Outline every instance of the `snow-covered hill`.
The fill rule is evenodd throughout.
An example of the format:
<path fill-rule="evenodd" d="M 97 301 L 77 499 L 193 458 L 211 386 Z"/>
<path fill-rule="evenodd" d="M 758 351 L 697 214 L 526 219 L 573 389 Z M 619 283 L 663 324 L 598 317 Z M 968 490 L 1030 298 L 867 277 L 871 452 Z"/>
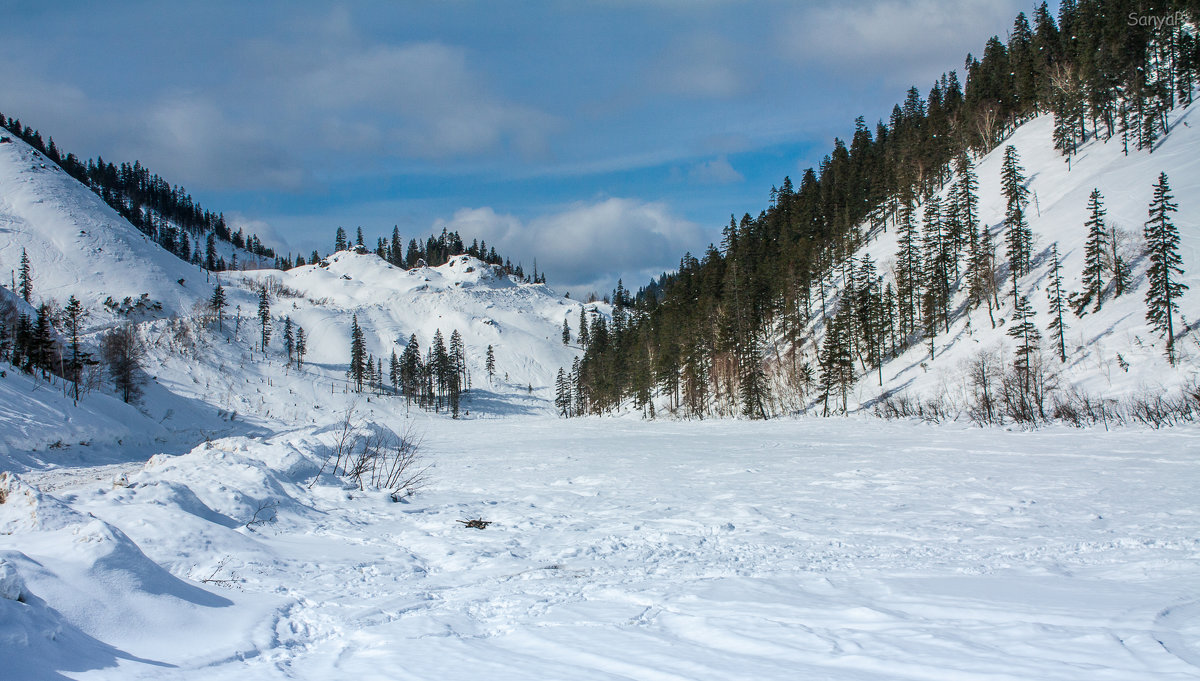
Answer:
<path fill-rule="evenodd" d="M 353 315 L 366 333 L 367 351 L 386 363 L 394 350 L 398 355 L 414 335 L 423 353 L 439 329 L 447 343 L 456 330 L 464 339 L 472 389 L 463 406 L 473 415 L 551 411 L 555 372 L 570 365 L 580 349 L 561 344 L 563 319 L 575 327 L 582 307 L 545 286 L 517 282 L 495 268 L 464 254 L 439 267 L 395 268 L 372 254 L 338 252 L 322 263 L 284 272 L 273 270 L 232 271 L 212 274 L 178 259 L 142 234 L 86 188 L 18 138 L 0 146 L 0 263 L 14 272 L 7 286 L 14 289 L 23 250 L 29 259 L 33 282 L 32 307 L 7 290 L 1 295 L 27 314 L 44 301 L 59 309 L 74 294 L 89 312 L 85 325 L 87 349 L 96 352 L 100 333 L 115 324 L 132 321 L 147 351 L 145 397 L 137 409 L 111 402 L 103 375 L 91 376 L 100 388 L 75 404 L 60 384 L 50 385 L 13 374 L 0 379 L 0 461 L 20 468 L 38 461 L 114 460 L 113 448 L 152 447 L 180 450 L 206 438 L 318 423 L 360 398 L 348 390 L 345 378 Z M 283 347 L 283 319 L 286 315 L 307 332 L 307 352 L 302 370 L 288 367 Z M 274 341 L 264 353 L 258 346 L 258 291 L 265 285 L 271 293 Z M 203 309 L 218 281 L 225 288 L 229 304 L 221 330 Z M 401 399 L 383 397 L 367 408 L 381 421 L 408 409 Z M 489 380 L 484 361 L 488 346 L 493 348 L 497 373 Z"/>
<path fill-rule="evenodd" d="M 1200 336 L 1190 331 L 1175 341 L 1179 359 L 1173 368 L 1166 359 L 1164 339 L 1145 321 L 1146 261 L 1142 256 L 1142 231 L 1158 174 L 1165 171 L 1180 211 L 1173 217 L 1181 235 L 1181 253 L 1186 273 L 1181 279 L 1190 289 L 1179 302 L 1181 315 L 1176 318 L 1177 334 L 1200 321 L 1200 151 L 1200 120 L 1192 107 L 1171 112 L 1171 131 L 1151 153 L 1132 150 L 1125 156 L 1120 139 L 1089 141 L 1069 163 L 1052 147 L 1053 118 L 1047 114 L 1021 126 L 997 148 L 976 161 L 981 223 L 990 227 L 1000 258 L 1004 259 L 1004 199 L 999 178 L 1005 145 L 1016 147 L 1030 188 L 1029 223 L 1034 235 L 1033 271 L 1021 279 L 1020 288 L 1034 308 L 1045 354 L 1063 389 L 1074 387 L 1095 396 L 1122 398 L 1172 389 L 1200 380 Z M 970 400 L 965 364 L 982 352 L 994 352 L 1010 363 L 1015 340 L 1006 334 L 1012 315 L 1011 280 L 1004 280 L 994 329 L 984 308 L 965 314 L 966 286 L 959 287 L 952 305 L 955 316 L 949 331 L 938 334 L 933 360 L 926 343 L 918 343 L 883 367 L 881 387 L 877 371 L 862 371 L 848 407 L 870 407 L 883 395 L 907 395 L 919 399 L 942 398 L 960 407 Z M 1097 187 L 1103 195 L 1107 221 L 1129 234 L 1125 254 L 1133 266 L 1133 289 L 1119 298 L 1108 292 L 1101 312 L 1067 316 L 1067 361 L 1060 364 L 1050 339 L 1047 288 L 1051 267 L 1050 249 L 1057 242 L 1066 293 L 1082 289 L 1088 196 Z M 869 254 L 887 280 L 894 282 L 898 230 L 889 223 L 886 231 L 877 229 L 854 255 L 856 263 Z M 813 366 L 825 330 L 818 318 L 806 354 Z M 842 277 L 834 275 L 835 295 Z M 940 193 L 944 206 L 949 186 Z"/>
<path fill-rule="evenodd" d="M 14 273 L 18 268 L 24 248 L 31 266 L 35 300 L 51 300 L 62 306 L 72 294 L 92 311 L 92 325 L 109 324 L 116 316 L 103 303 L 109 297 L 119 306 L 128 298 L 132 306 L 145 301 L 135 318 L 158 317 L 189 313 L 195 301 L 206 297 L 210 288 L 204 270 L 184 262 L 160 247 L 121 217 L 99 197 L 23 141 L 10 137 L 8 142 L 0 145 L 0 246 L 0 266 Z"/>

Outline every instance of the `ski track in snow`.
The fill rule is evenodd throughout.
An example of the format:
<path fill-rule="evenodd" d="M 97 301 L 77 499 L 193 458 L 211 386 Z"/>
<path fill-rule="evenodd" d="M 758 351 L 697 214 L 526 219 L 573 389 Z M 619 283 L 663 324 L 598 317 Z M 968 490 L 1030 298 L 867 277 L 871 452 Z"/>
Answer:
<path fill-rule="evenodd" d="M 220 441 L 180 459 L 156 458 L 125 487 L 96 486 L 90 478 L 124 472 L 125 464 L 52 480 L 65 503 L 116 526 L 175 575 L 196 582 L 224 556 L 237 588 L 206 587 L 232 602 L 219 617 L 232 625 L 197 649 L 161 631 L 124 651 L 167 667 L 124 659 L 115 666 L 75 672 L 72 678 L 241 678 L 784 679 L 1190 679 L 1200 677 L 1200 522 L 1196 507 L 1198 429 L 1010 432 L 860 420 L 671 423 L 517 418 L 447 424 L 428 434 L 425 452 L 436 465 L 434 486 L 403 503 L 326 485 L 287 484 L 277 523 L 246 530 L 231 501 L 250 487 L 216 467 L 290 446 L 282 441 Z M 57 556 L 30 553 L 18 533 L 0 537 L 0 550 L 24 551 L 53 571 Z M 226 485 L 188 495 L 183 481 L 225 478 Z M 455 521 L 479 516 L 495 523 L 485 530 L 468 529 Z M 102 627 L 87 633 L 120 648 L 120 637 Z"/>

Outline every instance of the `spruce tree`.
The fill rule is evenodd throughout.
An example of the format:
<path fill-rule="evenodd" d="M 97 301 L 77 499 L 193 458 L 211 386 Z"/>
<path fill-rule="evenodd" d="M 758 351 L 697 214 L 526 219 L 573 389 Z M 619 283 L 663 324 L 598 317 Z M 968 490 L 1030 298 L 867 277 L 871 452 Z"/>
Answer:
<path fill-rule="evenodd" d="M 1028 199 L 1029 191 L 1025 184 L 1024 170 L 1020 166 L 1016 149 L 1010 144 L 1005 150 L 1001 173 L 1002 190 L 1006 199 L 1006 209 L 1005 222 L 1007 230 L 1007 251 L 1013 278 L 1014 302 L 1019 296 L 1017 279 L 1029 273 L 1031 265 L 1032 237 L 1024 212 Z"/>
<path fill-rule="evenodd" d="M 348 369 L 348 376 L 354 384 L 356 391 L 361 392 L 366 375 L 366 354 L 364 333 L 358 323 L 356 313 L 352 316 L 350 362 Z"/>
<path fill-rule="evenodd" d="M 301 368 L 306 351 L 306 342 L 305 333 L 303 327 L 297 326 L 296 333 L 296 344 L 295 348 L 296 356 L 296 362 L 297 368 Z"/>
<path fill-rule="evenodd" d="M 73 399 L 77 401 L 80 395 L 80 386 L 84 367 L 96 363 L 91 358 L 91 354 L 83 351 L 80 338 L 82 330 L 82 325 L 88 314 L 80 302 L 75 296 L 71 294 L 63 316 L 68 345 L 68 355 L 65 366 L 66 378 L 72 382 Z"/>
<path fill-rule="evenodd" d="M 750 332 L 744 342 L 740 360 L 741 372 L 739 378 L 739 389 L 743 415 L 751 419 L 767 419 L 765 404 L 767 396 L 766 378 L 762 366 L 763 359 L 761 347 L 756 333 Z"/>
<path fill-rule="evenodd" d="M 1017 346 L 1015 351 L 1014 368 L 1021 398 L 1026 399 L 1030 396 L 1033 386 L 1032 372 L 1039 347 L 1041 336 L 1035 321 L 1035 313 L 1031 307 L 1026 296 L 1019 296 L 1014 307 L 1012 323 L 1007 333 L 1016 340 Z"/>
<path fill-rule="evenodd" d="M 219 330 L 223 331 L 223 310 L 228 304 L 226 297 L 225 291 L 218 281 L 210 298 L 209 303 L 209 308 L 217 315 L 218 319 Z"/>
<path fill-rule="evenodd" d="M 561 336 L 563 345 L 569 345 L 571 337 L 570 327 L 568 321 L 564 318 Z"/>
<path fill-rule="evenodd" d="M 495 373 L 496 367 L 493 345 L 489 345 L 487 348 L 485 360 L 485 369 L 488 374 L 489 380 L 493 378 Z"/>
<path fill-rule="evenodd" d="M 19 267 L 19 275 L 17 291 L 27 304 L 32 304 L 33 284 L 30 261 L 25 249 L 23 247 Z"/>
<path fill-rule="evenodd" d="M 577 335 L 579 344 L 585 350 L 589 348 L 590 342 L 590 333 L 587 318 L 585 313 L 585 309 L 581 306 L 579 320 L 579 330 Z"/>
<path fill-rule="evenodd" d="M 1170 217 L 1170 213 L 1177 212 L 1178 208 L 1172 201 L 1167 175 L 1163 171 L 1156 182 L 1153 198 L 1148 211 L 1149 217 L 1144 226 L 1144 237 L 1146 245 L 1146 255 L 1150 263 L 1147 272 L 1148 288 L 1145 298 L 1147 305 L 1146 318 L 1155 329 L 1166 336 L 1167 359 L 1173 364 L 1175 360 L 1174 345 L 1173 314 L 1179 310 L 1179 298 L 1188 287 L 1177 279 L 1183 274 L 1182 259 L 1179 253 L 1179 234 Z"/>
<path fill-rule="evenodd" d="M 1049 326 L 1058 349 L 1060 361 L 1066 362 L 1065 335 L 1067 327 L 1065 319 L 1065 311 L 1066 307 L 1061 274 L 1061 265 L 1057 248 L 1057 241 L 1052 246 L 1052 267 L 1047 292 L 1051 319 Z"/>
<path fill-rule="evenodd" d="M 295 348 L 295 339 L 293 325 L 292 321 L 290 317 L 285 317 L 284 324 L 284 337 L 285 349 L 287 356 L 289 365 L 293 361 Z"/>
<path fill-rule="evenodd" d="M 271 321 L 269 299 L 265 286 L 260 292 L 260 294 L 257 314 L 260 320 L 261 330 L 261 349 L 265 354 L 271 337 Z"/>
<path fill-rule="evenodd" d="M 571 397 L 568 386 L 566 375 L 564 369 L 560 367 L 557 373 L 556 380 L 555 404 L 560 416 L 565 418 L 570 416 L 570 409 Z"/>
<path fill-rule="evenodd" d="M 334 253 L 348 249 L 347 235 L 343 227 L 338 227 L 336 231 L 335 238 Z"/>
<path fill-rule="evenodd" d="M 896 281 L 901 336 L 905 337 L 915 332 L 918 306 L 922 266 L 919 229 L 914 215 L 913 198 L 907 190 L 901 197 L 899 219 Z M 824 307 L 824 279 L 822 279 L 822 299 Z"/>
<path fill-rule="evenodd" d="M 204 265 L 205 269 L 211 272 L 217 269 L 218 256 L 216 248 L 215 238 L 215 234 L 211 232 L 207 235 Z"/>
<path fill-rule="evenodd" d="M 1104 286 L 1103 281 L 1104 264 L 1107 242 L 1104 217 L 1106 212 L 1102 204 L 1102 196 L 1097 188 L 1092 191 L 1089 197 L 1088 208 L 1089 216 L 1085 224 L 1088 229 L 1088 235 L 1085 247 L 1085 264 L 1083 272 L 1083 291 L 1076 301 L 1076 313 L 1081 314 L 1085 306 L 1094 301 L 1093 311 L 1100 311 Z"/>

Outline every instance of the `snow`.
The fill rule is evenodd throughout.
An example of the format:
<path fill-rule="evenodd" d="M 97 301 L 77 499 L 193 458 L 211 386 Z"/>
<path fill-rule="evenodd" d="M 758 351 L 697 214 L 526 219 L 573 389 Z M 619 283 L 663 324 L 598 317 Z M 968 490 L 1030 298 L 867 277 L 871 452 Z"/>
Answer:
<path fill-rule="evenodd" d="M 1200 664 L 1199 519 L 1195 507 L 1200 429 L 1023 432 L 850 419 L 683 423 L 517 417 L 460 422 L 426 419 L 424 454 L 436 465 L 432 487 L 402 503 L 322 479 L 310 488 L 328 431 L 309 428 L 272 437 L 220 439 L 180 457 L 156 457 L 117 486 L 84 482 L 50 496 L 18 483 L 1 510 L 0 556 L 18 569 L 29 593 L 114 654 L 70 670 L 72 678 L 563 678 L 1096 679 L 1195 678 Z M 70 656 L 66 646 L 56 656 L 38 657 L 25 678 L 52 678 Z M 246 527 L 257 506 L 268 499 L 278 502 L 275 522 Z M 485 530 L 468 529 L 456 521 L 480 517 L 494 522 Z M 47 519 L 30 525 L 31 506 Z M 229 583 L 196 584 L 212 575 Z"/>

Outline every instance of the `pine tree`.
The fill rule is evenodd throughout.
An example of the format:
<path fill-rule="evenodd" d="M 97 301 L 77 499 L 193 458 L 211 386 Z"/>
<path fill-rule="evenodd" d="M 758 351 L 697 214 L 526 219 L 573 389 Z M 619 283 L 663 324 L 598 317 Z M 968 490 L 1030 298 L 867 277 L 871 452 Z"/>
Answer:
<path fill-rule="evenodd" d="M 560 367 L 557 373 L 556 382 L 555 404 L 560 416 L 565 418 L 570 416 L 570 410 L 571 398 L 566 375 L 563 368 Z"/>
<path fill-rule="evenodd" d="M 1144 235 L 1146 246 L 1146 255 L 1150 263 L 1147 272 L 1148 288 L 1145 298 L 1147 305 L 1146 318 L 1155 329 L 1165 334 L 1168 360 L 1173 364 L 1175 360 L 1174 345 L 1173 316 L 1179 309 L 1179 298 L 1188 287 L 1178 280 L 1178 276 L 1183 274 L 1182 259 L 1179 253 L 1179 234 L 1170 217 L 1170 213 L 1178 211 L 1177 204 L 1173 203 L 1166 172 L 1160 173 L 1148 211 L 1149 217 L 1144 226 Z"/>
<path fill-rule="evenodd" d="M 223 331 L 223 310 L 228 305 L 224 289 L 218 281 L 210 298 L 209 303 L 209 308 L 217 315 L 218 319 L 219 330 Z"/>
<path fill-rule="evenodd" d="M 301 368 L 306 351 L 306 342 L 305 333 L 303 327 L 297 326 L 296 335 L 296 344 L 295 348 L 296 356 L 296 362 L 297 368 Z"/>
<path fill-rule="evenodd" d="M 569 325 L 568 321 L 564 318 L 561 337 L 563 345 L 569 345 L 571 338 L 571 334 Z"/>
<path fill-rule="evenodd" d="M 29 360 L 30 368 L 40 369 L 44 378 L 48 378 L 57 360 L 57 352 L 54 329 L 52 323 L 53 311 L 49 303 L 43 302 L 38 307 L 27 352 Z"/>
<path fill-rule="evenodd" d="M 901 199 L 899 222 L 896 282 L 901 336 L 908 336 L 915 331 L 920 290 L 921 270 L 920 235 L 914 215 L 911 193 L 905 192 Z M 822 278 L 822 295 L 824 284 Z"/>
<path fill-rule="evenodd" d="M 493 378 L 495 373 L 496 367 L 494 351 L 492 344 L 487 347 L 485 362 L 485 368 L 488 374 L 489 380 Z"/>
<path fill-rule="evenodd" d="M 358 323 L 356 313 L 352 316 L 351 339 L 351 352 L 348 376 L 354 384 L 357 391 L 361 393 L 366 375 L 366 353 L 364 333 Z"/>
<path fill-rule="evenodd" d="M 1015 353 L 1014 368 L 1017 374 L 1023 396 L 1028 396 L 1031 386 L 1031 371 L 1035 355 L 1038 351 L 1041 337 L 1035 321 L 1035 313 L 1031 307 L 1026 296 L 1018 296 L 1014 310 L 1012 322 L 1007 334 L 1017 340 L 1017 346 Z"/>
<path fill-rule="evenodd" d="M 204 265 L 205 269 L 211 272 L 217 269 L 218 256 L 216 248 L 215 237 L 215 233 L 211 232 L 207 235 Z"/>
<path fill-rule="evenodd" d="M 20 260 L 18 286 L 17 290 L 26 303 L 32 304 L 33 284 L 30 261 L 24 248 L 22 248 L 22 252 Z"/>
<path fill-rule="evenodd" d="M 257 314 L 260 320 L 261 330 L 261 349 L 265 354 L 271 337 L 271 321 L 269 299 L 265 286 L 260 292 L 260 295 Z"/>
<path fill-rule="evenodd" d="M 590 345 L 590 334 L 589 327 L 584 309 L 581 305 L 580 312 L 578 337 L 579 345 L 586 350 Z"/>
<path fill-rule="evenodd" d="M 841 413 L 847 410 L 847 396 L 854 379 L 854 368 L 849 339 L 847 336 L 848 316 L 845 312 L 846 307 L 842 306 L 832 318 L 828 318 L 825 335 L 818 358 L 821 372 L 819 382 L 824 417 L 830 415 L 829 399 L 837 393 L 841 399 Z"/>
<path fill-rule="evenodd" d="M 393 393 L 399 394 L 401 375 L 401 367 L 399 359 L 394 349 L 392 349 L 389 366 L 389 381 L 392 387 Z"/>
<path fill-rule="evenodd" d="M 957 179 L 952 191 L 955 217 L 952 237 L 954 245 L 955 274 L 957 278 L 957 263 L 963 251 L 967 249 L 968 270 L 973 253 L 969 248 L 979 227 L 978 198 L 978 178 L 967 152 L 963 151 L 955 158 L 955 171 Z"/>
<path fill-rule="evenodd" d="M 1104 287 L 1103 276 L 1107 242 L 1104 217 L 1106 213 L 1101 202 L 1103 198 L 1097 187 L 1090 193 L 1088 205 L 1089 216 L 1085 224 L 1088 229 L 1088 235 L 1085 247 L 1085 264 L 1083 272 L 1083 291 L 1076 301 L 1075 308 L 1077 314 L 1081 314 L 1085 306 L 1094 301 L 1093 311 L 1100 311 Z"/>
<path fill-rule="evenodd" d="M 295 348 L 295 339 L 293 325 L 292 321 L 290 317 L 285 317 L 284 324 L 284 343 L 289 365 L 293 360 Z"/>
<path fill-rule="evenodd" d="M 1047 291 L 1051 320 L 1049 326 L 1057 345 L 1060 361 L 1066 362 L 1065 335 L 1067 327 L 1065 319 L 1065 299 L 1063 289 L 1061 271 L 1061 265 L 1057 248 L 1057 241 L 1052 246 L 1052 266 L 1050 280 Z"/>
<path fill-rule="evenodd" d="M 360 225 L 357 229 L 355 245 L 357 251 L 361 252 L 365 249 L 364 234 Z"/>
<path fill-rule="evenodd" d="M 343 227 L 338 227 L 336 231 L 335 238 L 334 253 L 348 249 L 347 235 Z"/>
<path fill-rule="evenodd" d="M 66 378 L 72 382 L 73 399 L 78 401 L 80 394 L 80 386 L 83 368 L 94 363 L 89 353 L 82 351 L 81 339 L 82 325 L 88 314 L 78 299 L 73 294 L 69 299 L 68 304 L 64 310 L 64 321 L 68 342 L 68 356 L 65 366 Z"/>
<path fill-rule="evenodd" d="M 741 371 L 739 378 L 739 388 L 743 415 L 751 419 L 766 419 L 765 401 L 768 393 L 765 374 L 762 367 L 762 351 L 756 333 L 751 332 L 745 340 L 745 346 L 742 350 L 742 355 L 740 359 Z"/>
<path fill-rule="evenodd" d="M 1019 278 L 1029 273 L 1031 265 L 1032 235 L 1025 218 L 1024 210 L 1028 201 L 1029 190 L 1025 185 L 1024 171 L 1019 164 L 1019 159 L 1015 148 L 1009 144 L 1006 148 L 1002 168 L 1002 189 L 1006 199 L 1006 218 L 1008 256 L 1013 277 L 1014 301 L 1019 296 L 1017 283 Z"/>

